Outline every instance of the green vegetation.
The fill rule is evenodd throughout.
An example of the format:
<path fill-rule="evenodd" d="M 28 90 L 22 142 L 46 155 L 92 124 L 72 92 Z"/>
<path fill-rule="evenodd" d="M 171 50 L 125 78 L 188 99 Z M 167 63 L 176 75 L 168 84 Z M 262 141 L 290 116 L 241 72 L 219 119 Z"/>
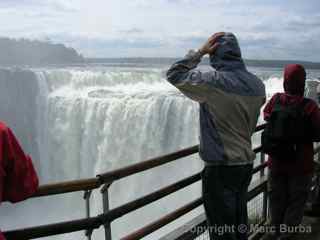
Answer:
<path fill-rule="evenodd" d="M 62 44 L 54 44 L 49 42 L 43 41 L 23 39 L 0 38 L 0 65 L 34 65 L 53 64 L 80 63 L 85 62 L 83 58 L 76 50 L 72 48 L 68 48 Z"/>

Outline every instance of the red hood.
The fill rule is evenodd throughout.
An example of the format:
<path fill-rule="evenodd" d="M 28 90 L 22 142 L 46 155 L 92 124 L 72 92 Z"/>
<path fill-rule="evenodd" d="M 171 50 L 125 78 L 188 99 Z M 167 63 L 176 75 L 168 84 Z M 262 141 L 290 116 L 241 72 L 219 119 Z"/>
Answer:
<path fill-rule="evenodd" d="M 283 85 L 284 87 L 285 93 L 293 95 L 299 95 L 303 97 L 304 93 L 306 74 L 304 67 L 298 64 L 290 64 L 285 67 L 284 72 L 284 81 Z"/>

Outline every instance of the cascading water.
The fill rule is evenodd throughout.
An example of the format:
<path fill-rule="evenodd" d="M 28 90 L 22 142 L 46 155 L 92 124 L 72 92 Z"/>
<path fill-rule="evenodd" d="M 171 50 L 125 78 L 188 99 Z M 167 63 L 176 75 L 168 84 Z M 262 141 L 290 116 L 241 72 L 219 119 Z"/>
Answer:
<path fill-rule="evenodd" d="M 0 70 L 0 118 L 8 123 L 20 140 L 26 152 L 31 154 L 41 178 L 41 184 L 52 182 L 89 177 L 124 166 L 194 145 L 198 143 L 198 112 L 197 104 L 186 98 L 165 81 L 163 72 L 165 68 L 81 67 L 75 68 L 18 70 L 8 69 Z M 80 192 L 63 196 L 29 200 L 17 205 L 4 204 L 0 209 L 1 215 L 0 225 L 3 230 L 85 217 L 84 202 Z M 112 208 L 195 173 L 202 168 L 202 163 L 195 154 L 190 157 L 120 181 L 113 184 L 110 189 L 110 199 Z M 197 198 L 200 194 L 200 183 L 190 188 L 168 197 L 141 210 L 136 211 L 114 222 L 112 228 L 115 239 Z M 265 80 L 269 98 L 274 92 L 283 90 L 279 71 L 270 72 L 257 71 Z M 95 194 L 92 198 L 93 215 L 101 213 L 101 194 Z M 49 239 L 67 239 L 67 236 L 56 236 Z M 253 139 L 255 146 L 260 140 L 256 135 Z M 84 234 L 79 232 L 78 237 L 84 238 Z M 94 236 L 103 234 L 95 231 Z"/>
<path fill-rule="evenodd" d="M 20 139 L 25 150 L 31 153 L 38 171 L 41 177 L 41 183 L 53 182 L 94 176 L 98 173 L 107 171 L 189 146 L 197 143 L 197 111 L 196 104 L 185 98 L 163 79 L 160 70 L 139 70 L 133 71 L 120 69 L 107 72 L 101 71 L 59 70 L 38 70 L 17 72 L 6 70 L 9 75 L 4 76 L 0 82 L 4 84 L 11 82 L 11 86 L 3 87 L 8 94 L 1 96 L 7 101 L 0 110 L 3 120 L 8 122 Z M 115 206 L 165 185 L 187 176 L 201 167 L 201 161 L 191 161 L 187 163 L 186 171 L 181 171 L 182 162 L 165 168 L 159 168 L 128 180 L 123 180 L 111 187 L 111 206 Z M 67 208 L 78 206 L 80 210 L 68 209 L 72 216 L 84 217 L 84 205 L 79 196 L 70 197 L 70 202 L 59 199 L 50 203 L 54 205 L 59 201 L 64 209 L 60 214 L 65 215 L 64 219 L 70 219 Z M 157 216 L 174 209 L 175 204 L 168 204 L 167 199 L 155 208 L 153 204 L 148 211 Z M 115 237 L 124 224 L 133 223 L 137 215 L 144 214 L 138 211 L 127 218 L 125 223 L 115 224 L 114 231 Z M 96 214 L 101 213 L 100 205 L 101 199 L 94 195 L 93 207 Z M 43 217 L 40 210 L 38 216 L 31 216 L 35 219 L 27 223 L 31 225 L 43 223 Z M 14 221 L 18 225 L 26 225 L 23 221 L 11 220 L 9 224 L 3 223 L 4 227 L 11 227 Z M 36 212 L 40 204 L 35 204 L 29 214 L 27 209 L 23 210 L 25 216 L 30 216 L 31 212 Z M 185 196 L 187 201 L 192 196 L 196 197 L 199 191 L 194 191 Z M 16 91 L 19 98 L 12 101 L 12 96 Z M 7 109 L 17 109 L 9 114 Z M 26 121 L 20 122 L 26 116 L 30 116 Z M 34 140 L 32 144 L 28 143 L 29 138 Z M 146 218 L 139 223 L 148 223 Z M 131 230 L 139 225 L 132 224 Z M 13 78 L 18 82 L 12 84 Z M 29 128 L 33 124 L 38 127 Z M 27 87 L 33 89 L 25 91 Z M 25 76 L 29 76 L 28 82 Z M 26 132 L 26 138 L 22 133 Z"/>

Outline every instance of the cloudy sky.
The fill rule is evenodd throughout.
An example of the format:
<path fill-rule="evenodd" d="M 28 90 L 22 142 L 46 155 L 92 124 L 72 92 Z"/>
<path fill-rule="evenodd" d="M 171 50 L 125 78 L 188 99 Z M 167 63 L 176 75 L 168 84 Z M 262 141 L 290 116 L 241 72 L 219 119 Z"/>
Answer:
<path fill-rule="evenodd" d="M 35 39 L 49 39 L 53 42 L 61 42 L 76 49 L 85 56 L 94 57 L 178 57 L 184 55 L 187 49 L 200 47 L 203 42 L 213 33 L 217 31 L 230 31 L 235 33 L 239 39 L 244 57 L 260 59 L 286 59 L 320 61 L 320 0 L 314 0 L 186 0 L 0 0 L 0 36 L 6 36 L 19 38 L 24 37 Z"/>

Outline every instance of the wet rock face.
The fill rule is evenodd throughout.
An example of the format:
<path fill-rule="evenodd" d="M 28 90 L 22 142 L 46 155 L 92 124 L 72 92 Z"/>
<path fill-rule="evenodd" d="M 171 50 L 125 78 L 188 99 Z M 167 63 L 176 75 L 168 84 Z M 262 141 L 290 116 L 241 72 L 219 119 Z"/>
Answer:
<path fill-rule="evenodd" d="M 14 69 L 8 69 L 2 68 L 0 71 L 0 120 L 6 122 L 9 127 L 13 130 L 26 152 L 28 152 L 34 159 L 36 166 L 38 166 L 39 154 L 37 146 L 37 124 L 39 93 L 40 91 L 36 74 L 30 70 Z"/>

